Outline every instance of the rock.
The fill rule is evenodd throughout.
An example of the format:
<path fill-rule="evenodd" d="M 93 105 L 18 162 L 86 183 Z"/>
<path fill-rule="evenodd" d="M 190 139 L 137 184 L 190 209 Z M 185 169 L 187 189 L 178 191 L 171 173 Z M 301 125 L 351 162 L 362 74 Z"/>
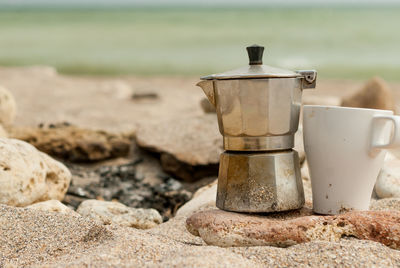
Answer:
<path fill-rule="evenodd" d="M 367 108 L 389 110 L 394 110 L 393 94 L 390 88 L 384 80 L 378 77 L 374 77 L 367 82 L 359 91 L 352 95 L 344 98 L 341 105 L 347 107 L 352 107 Z"/>
<path fill-rule="evenodd" d="M 115 224 L 127 227 L 131 227 L 139 229 L 147 229 L 152 228 L 163 222 L 162 219 L 157 210 L 151 209 L 131 208 L 124 205 L 118 202 L 114 202 L 94 200 L 86 200 L 78 207 L 77 212 L 83 216 L 88 217 L 103 223 L 104 225 Z"/>
<path fill-rule="evenodd" d="M 165 172 L 172 175 L 177 178 L 190 182 L 196 181 L 200 179 L 208 176 L 212 176 L 218 174 L 219 165 L 217 164 L 194 166 L 187 164 L 176 159 L 173 155 L 166 153 L 162 153 L 160 158 L 162 167 Z"/>
<path fill-rule="evenodd" d="M 49 200 L 47 201 L 39 202 L 28 206 L 25 208 L 37 209 L 43 211 L 54 212 L 66 214 L 80 215 L 74 211 L 57 200 Z"/>
<path fill-rule="evenodd" d="M 15 206 L 26 206 L 36 202 L 52 199 L 62 200 L 68 188 L 71 179 L 71 175 L 68 169 L 62 164 L 56 161 L 44 154 L 40 152 L 28 143 L 14 139 L 0 138 L 0 203 Z"/>
<path fill-rule="evenodd" d="M 375 186 L 375 191 L 378 198 L 400 197 L 400 160 L 396 159 L 397 160 L 386 161 L 378 176 Z"/>
<path fill-rule="evenodd" d="M 61 163 L 55 160 L 44 153 L 39 152 L 40 155 L 45 162 L 47 167 L 46 174 L 46 182 L 47 190 L 43 196 L 42 196 L 41 200 L 53 200 L 51 199 L 59 200 L 63 200 L 65 194 L 68 189 L 71 179 L 71 174 L 69 170 Z"/>
<path fill-rule="evenodd" d="M 400 211 L 400 198 L 384 198 L 386 199 L 375 200 L 371 200 L 370 209 L 370 210 L 379 211 L 389 210 L 389 211 L 393 210 Z"/>
<path fill-rule="evenodd" d="M 210 102 L 207 98 L 203 98 L 200 102 L 200 105 L 202 109 L 205 113 L 216 113 L 216 109 L 215 108 Z"/>
<path fill-rule="evenodd" d="M 5 126 L 11 126 L 14 121 L 16 114 L 17 109 L 16 104 L 16 103 L 12 94 L 5 88 L 1 86 L 0 87 L 0 124 L 4 125 Z"/>
<path fill-rule="evenodd" d="M 334 216 L 304 216 L 299 212 L 288 212 L 283 215 L 279 214 L 264 216 L 259 216 L 247 215 L 219 210 L 210 210 L 197 213 L 188 218 L 186 222 L 188 231 L 193 234 L 201 237 L 208 244 L 224 247 L 237 246 L 272 246 L 285 247 L 312 241 L 327 241 L 338 242 L 341 238 L 348 237 L 353 237 L 364 240 L 370 240 L 381 243 L 389 247 L 396 249 L 400 249 L 400 212 L 396 211 L 356 211 Z M 299 215 L 292 214 L 289 213 L 298 213 Z M 306 214 L 311 212 L 307 211 Z"/>
<path fill-rule="evenodd" d="M 192 181 L 202 176 L 209 176 L 217 174 L 220 153 L 223 151 L 222 146 L 222 137 L 218 129 L 217 120 L 215 115 L 204 115 L 202 116 L 174 119 L 157 123 L 141 125 L 137 128 L 136 138 L 138 146 L 156 152 L 163 154 L 161 158 L 163 168 L 171 174 L 181 179 Z"/>
<path fill-rule="evenodd" d="M 38 128 L 23 128 L 13 129 L 11 136 L 14 138 L 26 141 L 33 145 L 40 150 L 55 157 L 73 162 L 90 162 L 99 161 L 112 158 L 127 156 L 130 150 L 131 142 L 129 138 L 122 135 L 109 133 L 105 131 L 98 131 L 80 128 L 65 123 L 40 127 Z"/>
<path fill-rule="evenodd" d="M 194 194 L 192 199 L 181 207 L 178 211 L 177 210 L 176 216 L 187 216 L 196 212 L 200 210 L 208 208 L 215 207 L 216 203 L 217 188 L 217 184 L 218 180 L 215 180 L 214 182 L 201 188 Z"/>
<path fill-rule="evenodd" d="M 174 119 L 154 124 L 140 125 L 137 131 L 136 136 L 137 142 L 140 147 L 146 148 L 156 152 L 164 152 L 169 153 L 174 156 L 177 160 L 194 166 L 201 165 L 217 164 L 219 161 L 219 157 L 222 150 L 222 137 L 218 129 L 217 120 L 214 115 L 204 115 L 190 118 Z"/>

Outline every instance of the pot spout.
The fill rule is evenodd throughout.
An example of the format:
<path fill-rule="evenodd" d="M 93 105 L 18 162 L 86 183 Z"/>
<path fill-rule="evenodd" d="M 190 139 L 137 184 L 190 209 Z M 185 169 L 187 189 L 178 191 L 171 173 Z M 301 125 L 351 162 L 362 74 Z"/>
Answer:
<path fill-rule="evenodd" d="M 214 88 L 213 81 L 211 80 L 204 80 L 197 83 L 196 86 L 198 86 L 202 88 L 205 94 L 210 102 L 214 107 L 216 106 L 215 101 L 214 92 Z"/>

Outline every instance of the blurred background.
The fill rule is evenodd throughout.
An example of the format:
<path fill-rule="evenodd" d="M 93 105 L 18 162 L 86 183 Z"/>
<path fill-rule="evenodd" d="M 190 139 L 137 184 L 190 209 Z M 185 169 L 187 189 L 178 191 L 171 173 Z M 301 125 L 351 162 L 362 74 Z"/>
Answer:
<path fill-rule="evenodd" d="M 209 205 L 214 205 L 219 161 L 223 142 L 218 126 L 215 110 L 202 90 L 195 86 L 201 76 L 237 68 L 248 64 L 246 46 L 257 44 L 265 46 L 264 64 L 294 70 L 314 69 L 318 71 L 316 90 L 303 90 L 302 104 L 356 107 L 391 110 L 400 115 L 400 0 L 291 0 L 285 1 L 267 0 L 0 0 L 0 137 L 9 137 L 25 141 L 65 164 L 73 175 L 57 198 L 75 210 L 86 200 L 115 200 L 133 208 L 155 208 L 165 221 L 175 216 L 178 208 L 190 200 L 197 189 L 212 182 L 205 198 Z M 33 196 L 31 203 L 44 200 L 28 188 L 18 188 L 28 184 L 9 182 L 14 192 Z M 305 164 L 301 121 L 295 139 L 295 149 Z M 311 204 L 311 185 L 307 169 L 302 171 L 307 203 Z M 398 196 L 400 181 L 396 184 L 388 196 Z M 271 107 L 261 107 L 262 102 L 256 103 L 262 111 Z M 50 178 L 51 187 L 60 188 Z M 27 169 L 23 174 L 35 173 Z M 385 171 L 380 174 L 393 174 Z"/>
<path fill-rule="evenodd" d="M 291 69 L 306 68 L 318 69 L 320 78 L 366 79 L 374 75 L 393 81 L 400 79 L 400 37 L 398 30 L 400 23 L 400 1 L 370 1 L 366 0 L 350 1 L 311 1 L 303 0 L 279 1 L 193 0 L 189 1 L 135 0 L 70 1 L 66 0 L 40 1 L 36 0 L 0 0 L 0 66 L 49 65 L 56 67 L 60 73 L 86 75 L 120 75 L 124 74 L 145 75 L 180 75 L 199 76 L 247 65 L 245 46 L 255 43 L 267 46 L 264 56 L 265 64 Z"/>

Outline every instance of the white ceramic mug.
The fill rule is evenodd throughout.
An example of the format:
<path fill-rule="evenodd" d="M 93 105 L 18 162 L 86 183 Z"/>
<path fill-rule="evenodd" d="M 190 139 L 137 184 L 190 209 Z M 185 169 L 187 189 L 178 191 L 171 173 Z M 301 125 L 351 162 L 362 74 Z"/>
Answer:
<path fill-rule="evenodd" d="M 306 105 L 303 109 L 303 131 L 304 144 L 312 186 L 314 212 L 322 214 L 336 214 L 352 210 L 368 210 L 372 191 L 386 154 L 385 149 L 400 146 L 400 116 L 394 116 L 392 111 L 382 110 L 312 105 Z"/>

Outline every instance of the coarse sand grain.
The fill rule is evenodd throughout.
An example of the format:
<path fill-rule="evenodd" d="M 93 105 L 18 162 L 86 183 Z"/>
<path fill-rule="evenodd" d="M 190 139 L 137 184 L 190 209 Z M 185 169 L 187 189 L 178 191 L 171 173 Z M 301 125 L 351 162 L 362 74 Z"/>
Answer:
<path fill-rule="evenodd" d="M 0 206 L 0 267 L 136 267 L 264 267 L 268 266 L 291 267 L 302 265 L 306 267 L 337 266 L 370 266 L 383 267 L 400 265 L 400 252 L 389 248 L 375 242 L 352 239 L 344 239 L 337 243 L 321 242 L 314 242 L 302 244 L 286 248 L 264 247 L 252 247 L 222 248 L 206 245 L 197 237 L 191 236 L 185 229 L 185 216 L 179 216 L 151 230 L 140 230 L 115 226 L 103 226 L 79 216 L 59 214 L 30 209 Z"/>

